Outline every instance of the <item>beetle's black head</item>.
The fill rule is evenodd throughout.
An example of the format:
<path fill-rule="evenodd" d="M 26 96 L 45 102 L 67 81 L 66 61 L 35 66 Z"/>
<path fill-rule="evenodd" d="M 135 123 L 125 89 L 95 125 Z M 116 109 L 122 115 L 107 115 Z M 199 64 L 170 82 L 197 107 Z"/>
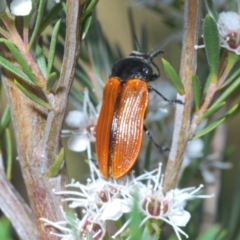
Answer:
<path fill-rule="evenodd" d="M 114 65 L 112 69 L 111 77 L 116 77 L 120 79 L 120 81 L 124 83 L 130 79 L 135 79 L 137 78 L 147 82 L 150 81 L 155 80 L 160 74 L 159 70 L 156 64 L 153 62 L 153 58 L 162 53 L 162 51 L 160 51 L 150 55 L 148 54 L 141 53 L 137 51 L 133 51 L 128 57 L 121 60 Z M 156 73 L 153 73 L 153 70 L 152 65 L 156 69 Z"/>

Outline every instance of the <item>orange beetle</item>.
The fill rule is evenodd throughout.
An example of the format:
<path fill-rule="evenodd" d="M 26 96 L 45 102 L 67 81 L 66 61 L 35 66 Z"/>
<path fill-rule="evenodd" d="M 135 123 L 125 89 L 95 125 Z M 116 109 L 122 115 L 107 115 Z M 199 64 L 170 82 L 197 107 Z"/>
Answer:
<path fill-rule="evenodd" d="M 150 86 L 148 86 L 148 82 L 157 79 L 160 74 L 159 69 L 153 61 L 153 58 L 163 51 L 159 51 L 152 55 L 144 54 L 139 52 L 133 51 L 128 57 L 121 60 L 113 66 L 111 75 L 104 88 L 102 105 L 98 120 L 96 127 L 96 150 L 99 170 L 105 179 L 111 176 L 115 179 L 117 179 L 127 174 L 133 166 L 139 154 L 142 142 L 143 134 L 143 124 L 146 110 L 148 105 L 149 95 L 149 91 L 154 91 L 161 96 L 164 100 L 174 102 L 179 100 L 168 100 L 160 93 Z M 156 73 L 153 73 L 152 65 L 156 68 Z"/>

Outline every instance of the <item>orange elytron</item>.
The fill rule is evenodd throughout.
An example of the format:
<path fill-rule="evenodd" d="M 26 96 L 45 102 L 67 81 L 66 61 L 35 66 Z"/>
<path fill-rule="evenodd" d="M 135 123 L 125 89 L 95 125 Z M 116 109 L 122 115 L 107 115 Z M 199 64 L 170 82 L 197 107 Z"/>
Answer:
<path fill-rule="evenodd" d="M 96 150 L 99 170 L 105 179 L 111 176 L 115 179 L 117 179 L 127 174 L 133 166 L 139 154 L 141 147 L 143 135 L 143 125 L 145 114 L 148 104 L 149 94 L 149 90 L 153 90 L 158 93 L 157 91 L 148 85 L 148 82 L 157 79 L 160 74 L 159 70 L 152 59 L 162 52 L 160 51 L 153 55 L 149 55 L 133 51 L 128 57 L 117 62 L 113 67 L 111 75 L 104 88 L 102 105 L 96 128 Z M 156 68 L 157 72 L 153 73 L 152 65 Z"/>

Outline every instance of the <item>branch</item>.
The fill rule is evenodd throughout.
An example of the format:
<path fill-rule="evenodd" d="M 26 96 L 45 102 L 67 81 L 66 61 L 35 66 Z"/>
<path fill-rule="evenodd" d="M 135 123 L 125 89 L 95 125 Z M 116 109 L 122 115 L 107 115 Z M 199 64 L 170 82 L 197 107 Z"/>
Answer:
<path fill-rule="evenodd" d="M 174 131 L 173 136 L 173 140 L 165 173 L 164 184 L 164 191 L 168 191 L 174 188 L 177 184 L 178 179 L 187 143 L 189 137 L 188 135 L 190 122 L 192 102 L 192 75 L 195 74 L 197 61 L 196 56 L 196 50 L 194 50 L 194 46 L 196 45 L 198 37 L 199 23 L 199 15 L 200 7 L 199 0 L 185 0 L 184 3 L 184 30 L 182 54 L 181 58 L 180 75 L 184 86 L 185 92 L 185 96 L 178 96 L 178 99 L 183 101 L 186 104 L 183 106 L 179 104 L 176 109 Z"/>
<path fill-rule="evenodd" d="M 1 210 L 4 214 L 11 222 L 19 237 L 23 240 L 28 240 L 37 239 L 37 233 L 36 228 L 34 224 L 32 212 L 31 211 L 22 198 L 5 176 L 4 172 L 0 169 L 0 206 Z"/>
<path fill-rule="evenodd" d="M 63 217 L 59 207 L 62 204 L 60 196 L 56 196 L 52 191 L 53 187 L 57 191 L 63 188 L 66 183 L 66 172 L 64 167 L 61 172 L 57 177 L 51 178 L 47 177 L 48 170 L 56 158 L 61 148 L 61 130 L 65 112 L 67 106 L 68 96 L 74 76 L 75 67 L 79 51 L 80 36 L 80 1 L 67 0 L 67 23 L 66 40 L 63 65 L 59 82 L 56 94 L 51 93 L 47 96 L 49 101 L 53 108 L 50 112 L 42 107 L 33 102 L 22 93 L 15 85 L 13 81 L 13 76 L 3 68 L 3 83 L 11 110 L 13 124 L 16 140 L 19 160 L 24 180 L 27 190 L 34 217 L 31 224 L 36 224 L 38 232 L 38 237 L 34 238 L 33 234 L 31 239 L 38 239 L 44 240 L 57 239 L 57 237 L 50 234 L 53 229 L 51 227 L 47 227 L 39 220 L 41 217 L 46 218 L 52 221 L 60 221 Z M 32 90 L 36 96 L 42 96 L 42 90 L 33 88 Z M 9 56 L 7 51 L 2 48 L 1 51 L 13 62 L 15 61 Z M 24 223 L 23 228 L 29 226 Z M 19 219 L 13 219 L 14 222 Z"/>

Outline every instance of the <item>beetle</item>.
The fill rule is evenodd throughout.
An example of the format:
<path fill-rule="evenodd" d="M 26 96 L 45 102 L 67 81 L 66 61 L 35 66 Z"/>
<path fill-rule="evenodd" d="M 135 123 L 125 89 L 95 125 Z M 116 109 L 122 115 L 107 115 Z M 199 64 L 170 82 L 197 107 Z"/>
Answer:
<path fill-rule="evenodd" d="M 96 142 L 95 146 L 96 150 L 98 165 L 100 171 L 104 178 L 108 178 L 110 174 L 115 179 L 120 178 L 128 173 L 135 163 L 141 148 L 143 136 L 143 130 L 146 130 L 144 123 L 145 114 L 147 109 L 150 91 L 154 91 L 166 101 L 171 102 L 182 102 L 178 100 L 168 100 L 159 92 L 147 83 L 155 80 L 160 76 L 160 72 L 157 66 L 152 60 L 164 51 L 158 51 L 151 55 L 139 52 L 140 51 L 133 51 L 129 56 L 119 61 L 114 65 L 110 76 L 104 87 L 102 105 L 99 115 L 96 127 Z M 152 71 L 154 66 L 156 72 Z M 165 148 L 161 148 L 161 150 L 166 150 Z M 157 144 L 153 141 L 155 145 Z"/>

